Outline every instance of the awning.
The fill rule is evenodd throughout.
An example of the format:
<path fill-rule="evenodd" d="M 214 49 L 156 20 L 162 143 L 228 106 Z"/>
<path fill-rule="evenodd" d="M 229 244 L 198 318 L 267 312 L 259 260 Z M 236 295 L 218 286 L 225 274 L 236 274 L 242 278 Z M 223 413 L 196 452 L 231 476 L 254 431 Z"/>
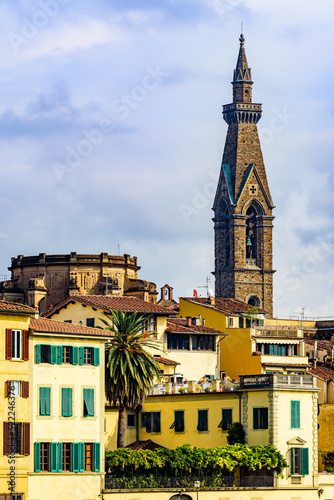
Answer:
<path fill-rule="evenodd" d="M 265 338 L 267 339 L 253 337 L 253 341 L 263 344 L 283 344 L 287 345 L 288 344 L 294 345 L 298 345 L 301 343 L 302 337 L 300 340 L 278 339 L 277 337 L 270 339 Z"/>

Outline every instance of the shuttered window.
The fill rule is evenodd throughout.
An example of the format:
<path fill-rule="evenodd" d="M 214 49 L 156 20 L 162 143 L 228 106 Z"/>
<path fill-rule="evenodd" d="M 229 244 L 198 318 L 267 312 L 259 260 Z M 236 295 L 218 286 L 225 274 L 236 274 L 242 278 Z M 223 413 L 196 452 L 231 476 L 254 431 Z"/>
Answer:
<path fill-rule="evenodd" d="M 197 430 L 201 432 L 209 431 L 208 430 L 208 410 L 206 409 L 201 409 L 203 410 L 198 410 L 198 417 Z"/>
<path fill-rule="evenodd" d="M 74 365 L 78 365 L 79 363 L 79 347 L 77 346 L 73 346 L 72 349 L 72 364 Z"/>
<path fill-rule="evenodd" d="M 94 443 L 94 471 L 96 472 L 100 472 L 100 443 Z M 160 413 L 159 414 L 160 416 Z"/>
<path fill-rule="evenodd" d="M 12 329 L 6 329 L 6 359 L 12 359 Z"/>
<path fill-rule="evenodd" d="M 309 452 L 308 448 L 290 448 L 290 465 L 291 475 L 309 475 Z"/>
<path fill-rule="evenodd" d="M 23 360 L 29 360 L 29 332 L 30 331 L 27 330 L 23 331 Z"/>
<path fill-rule="evenodd" d="M 93 350 L 93 354 L 94 360 L 93 362 L 94 366 L 99 366 L 100 364 L 100 350 L 99 348 L 95 348 Z"/>
<path fill-rule="evenodd" d="M 260 407 L 256 408 L 253 408 L 253 429 L 256 430 L 261 430 L 268 429 L 268 408 L 266 407 Z"/>
<path fill-rule="evenodd" d="M 232 409 L 222 409 L 222 419 L 219 425 L 217 426 L 222 428 L 222 431 L 226 431 L 230 429 L 232 424 Z"/>
<path fill-rule="evenodd" d="M 291 428 L 300 428 L 300 401 L 292 400 L 291 403 Z"/>
<path fill-rule="evenodd" d="M 23 455 L 27 456 L 30 455 L 30 423 L 28 422 L 23 423 L 21 422 L 13 423 L 15 422 L 3 422 L 3 455 Z"/>
<path fill-rule="evenodd" d="M 50 416 L 51 414 L 51 388 L 49 387 L 40 387 L 39 390 L 39 415 L 42 416 Z"/>
<path fill-rule="evenodd" d="M 72 415 L 72 392 L 73 392 L 72 388 L 62 388 L 61 393 L 62 391 L 62 416 L 67 417 L 73 416 Z"/>
<path fill-rule="evenodd" d="M 184 424 L 184 411 L 182 410 L 175 410 L 174 413 L 174 421 L 170 428 L 175 430 L 175 432 L 184 432 L 185 427 Z"/>
<path fill-rule="evenodd" d="M 62 443 L 63 453 L 63 461 L 62 463 L 64 472 L 65 471 L 72 471 L 72 443 Z"/>
<path fill-rule="evenodd" d="M 160 433 L 161 431 L 161 413 L 159 412 L 152 412 L 152 432 L 155 433 Z"/>
<path fill-rule="evenodd" d="M 94 389 L 83 389 L 83 416 L 86 417 L 93 417 L 94 415 Z"/>

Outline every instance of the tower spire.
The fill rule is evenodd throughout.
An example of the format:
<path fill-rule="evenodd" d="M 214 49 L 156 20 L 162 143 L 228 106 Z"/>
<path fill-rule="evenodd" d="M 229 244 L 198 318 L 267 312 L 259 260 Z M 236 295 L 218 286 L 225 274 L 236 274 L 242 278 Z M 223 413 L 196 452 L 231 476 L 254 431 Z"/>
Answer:
<path fill-rule="evenodd" d="M 253 83 L 251 80 L 251 70 L 248 66 L 244 44 L 245 44 L 245 38 L 242 32 L 239 38 L 240 45 L 236 69 L 234 70 L 233 83 L 238 82 L 248 82 Z"/>

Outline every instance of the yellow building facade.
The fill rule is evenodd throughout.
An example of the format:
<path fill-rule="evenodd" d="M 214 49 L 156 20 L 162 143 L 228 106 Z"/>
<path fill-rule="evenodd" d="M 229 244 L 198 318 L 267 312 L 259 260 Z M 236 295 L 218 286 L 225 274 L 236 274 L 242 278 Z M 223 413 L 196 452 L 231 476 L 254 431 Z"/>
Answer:
<path fill-rule="evenodd" d="M 36 312 L 28 306 L 0 301 L 0 336 L 1 340 L 0 361 L 0 400 L 1 430 L 0 437 L 1 442 L 0 467 L 0 498 L 4 495 L 17 495 L 15 499 L 22 500 L 27 498 L 28 488 L 28 475 L 31 456 L 30 438 L 31 428 L 29 412 L 32 390 L 29 377 L 30 356 L 28 334 L 30 318 Z"/>

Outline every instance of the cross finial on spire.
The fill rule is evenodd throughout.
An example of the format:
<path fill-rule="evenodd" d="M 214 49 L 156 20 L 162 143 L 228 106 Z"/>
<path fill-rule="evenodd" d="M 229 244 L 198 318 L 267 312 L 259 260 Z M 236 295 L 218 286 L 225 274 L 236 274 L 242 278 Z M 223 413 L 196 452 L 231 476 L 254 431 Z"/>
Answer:
<path fill-rule="evenodd" d="M 241 35 L 243 35 L 243 23 L 241 20 Z"/>

